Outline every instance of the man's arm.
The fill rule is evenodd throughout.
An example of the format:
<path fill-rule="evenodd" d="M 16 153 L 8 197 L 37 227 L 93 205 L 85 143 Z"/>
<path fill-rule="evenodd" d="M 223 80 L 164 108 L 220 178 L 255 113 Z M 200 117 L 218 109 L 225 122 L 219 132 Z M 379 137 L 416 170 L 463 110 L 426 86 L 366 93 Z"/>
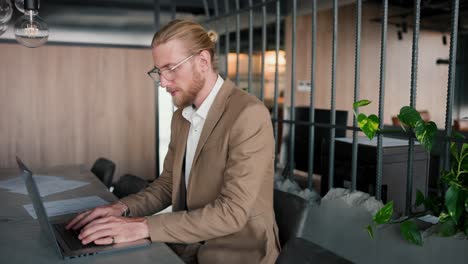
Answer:
<path fill-rule="evenodd" d="M 171 124 L 171 137 L 168 149 L 163 166 L 163 171 L 158 179 L 152 182 L 148 187 L 136 194 L 130 195 L 121 199 L 121 202 L 127 205 L 132 216 L 144 216 L 153 214 L 164 209 L 172 203 L 172 182 L 173 178 L 172 171 L 173 166 L 175 145 L 174 140 L 177 136 L 178 129 L 176 119 L 179 117 L 174 113 Z"/>
<path fill-rule="evenodd" d="M 274 177 L 267 173 L 272 170 L 274 155 L 274 141 L 269 113 L 263 105 L 259 103 L 254 105 L 249 105 L 239 115 L 233 125 L 229 140 L 229 152 L 224 175 L 224 181 L 219 198 L 199 209 L 152 216 L 147 218 L 152 241 L 183 243 L 190 243 L 207 240 L 237 232 L 245 226 L 262 184 L 266 177 Z"/>

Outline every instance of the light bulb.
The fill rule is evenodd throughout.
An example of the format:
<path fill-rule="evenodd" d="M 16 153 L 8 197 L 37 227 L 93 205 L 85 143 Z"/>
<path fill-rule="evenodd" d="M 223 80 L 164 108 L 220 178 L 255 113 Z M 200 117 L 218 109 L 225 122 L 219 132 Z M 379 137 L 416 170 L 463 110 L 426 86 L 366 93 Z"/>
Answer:
<path fill-rule="evenodd" d="M 18 19 L 15 24 L 15 37 L 18 42 L 23 45 L 27 47 L 33 48 L 38 47 L 46 43 L 48 39 L 49 35 L 48 26 L 43 19 L 37 15 L 37 11 L 31 10 L 26 10 L 23 16 Z"/>
<path fill-rule="evenodd" d="M 24 0 L 15 0 L 15 5 L 16 7 L 20 12 L 24 13 Z"/>
<path fill-rule="evenodd" d="M 12 5 L 11 0 L 0 0 L 0 24 L 6 24 L 11 18 L 13 13 L 13 9 Z"/>
<path fill-rule="evenodd" d="M 0 24 L 0 36 L 4 33 L 5 33 L 8 28 L 8 25 L 6 24 Z"/>

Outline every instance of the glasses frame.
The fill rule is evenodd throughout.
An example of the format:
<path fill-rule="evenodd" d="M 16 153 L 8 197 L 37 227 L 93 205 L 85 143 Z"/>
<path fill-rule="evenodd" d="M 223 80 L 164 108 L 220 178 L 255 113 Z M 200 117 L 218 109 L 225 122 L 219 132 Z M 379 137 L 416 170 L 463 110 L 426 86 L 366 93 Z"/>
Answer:
<path fill-rule="evenodd" d="M 153 67 L 153 69 L 147 72 L 151 79 L 157 83 L 160 83 L 161 81 L 161 76 L 163 76 L 166 80 L 171 81 L 175 79 L 175 77 L 168 78 L 163 74 L 166 72 L 173 74 L 175 74 L 175 70 L 189 60 L 197 54 L 191 54 L 175 65 L 170 68 L 161 70 L 156 67 Z M 158 80 L 155 79 L 157 78 L 152 76 L 154 75 L 158 76 Z"/>

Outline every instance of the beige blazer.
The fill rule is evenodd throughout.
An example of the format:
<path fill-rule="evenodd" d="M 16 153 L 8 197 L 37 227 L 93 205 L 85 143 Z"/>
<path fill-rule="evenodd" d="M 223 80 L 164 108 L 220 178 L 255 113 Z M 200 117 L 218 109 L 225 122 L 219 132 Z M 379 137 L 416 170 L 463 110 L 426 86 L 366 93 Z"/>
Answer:
<path fill-rule="evenodd" d="M 200 263 L 274 263 L 280 250 L 277 227 L 274 216 L 273 205 L 274 153 L 274 140 L 270 114 L 261 101 L 236 87 L 231 81 L 226 80 L 216 97 L 207 116 L 194 158 L 187 190 L 187 203 L 188 211 L 180 211 L 179 193 L 183 162 L 190 123 L 183 118 L 181 108 L 174 113 L 171 126 L 171 138 L 162 173 L 149 187 L 139 193 L 121 199 L 128 206 L 132 215 L 139 216 L 151 215 L 172 204 L 174 213 L 161 214 L 148 217 L 151 241 L 178 243 L 192 243 L 201 242 L 197 257 Z"/>

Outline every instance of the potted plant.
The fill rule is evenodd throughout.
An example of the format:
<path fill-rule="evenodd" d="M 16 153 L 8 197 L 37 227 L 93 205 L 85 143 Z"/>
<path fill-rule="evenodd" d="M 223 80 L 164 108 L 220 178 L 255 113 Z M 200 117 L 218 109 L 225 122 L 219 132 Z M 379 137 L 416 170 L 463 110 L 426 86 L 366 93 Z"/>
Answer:
<path fill-rule="evenodd" d="M 374 230 L 377 226 L 387 224 L 399 224 L 401 233 L 404 238 L 411 243 L 417 245 L 422 246 L 423 242 L 421 232 L 415 220 L 422 216 L 431 215 L 438 218 L 437 231 L 441 236 L 452 236 L 459 232 L 468 235 L 468 143 L 459 144 L 451 141 L 450 148 L 452 158 L 450 169 L 442 172 L 439 184 L 441 191 L 439 195 L 426 197 L 418 189 L 414 209 L 421 206 L 425 209 L 417 211 L 411 211 L 409 215 L 396 219 L 393 218 L 393 201 L 388 202 L 373 216 L 372 223 L 366 227 L 370 237 L 374 238 Z M 413 133 L 415 137 L 424 147 L 428 151 L 432 150 L 437 132 L 437 126 L 433 121 L 425 122 L 414 108 L 409 106 L 402 107 L 398 116 L 403 130 L 409 132 L 412 137 Z M 369 100 L 361 100 L 353 104 L 354 114 L 356 117 L 358 126 L 366 136 L 370 139 L 374 138 L 379 129 L 379 118 L 375 115 L 356 114 L 356 110 L 371 103 Z M 455 137 L 460 137 L 460 134 L 456 134 Z M 381 134 L 386 131 L 380 131 Z"/>

